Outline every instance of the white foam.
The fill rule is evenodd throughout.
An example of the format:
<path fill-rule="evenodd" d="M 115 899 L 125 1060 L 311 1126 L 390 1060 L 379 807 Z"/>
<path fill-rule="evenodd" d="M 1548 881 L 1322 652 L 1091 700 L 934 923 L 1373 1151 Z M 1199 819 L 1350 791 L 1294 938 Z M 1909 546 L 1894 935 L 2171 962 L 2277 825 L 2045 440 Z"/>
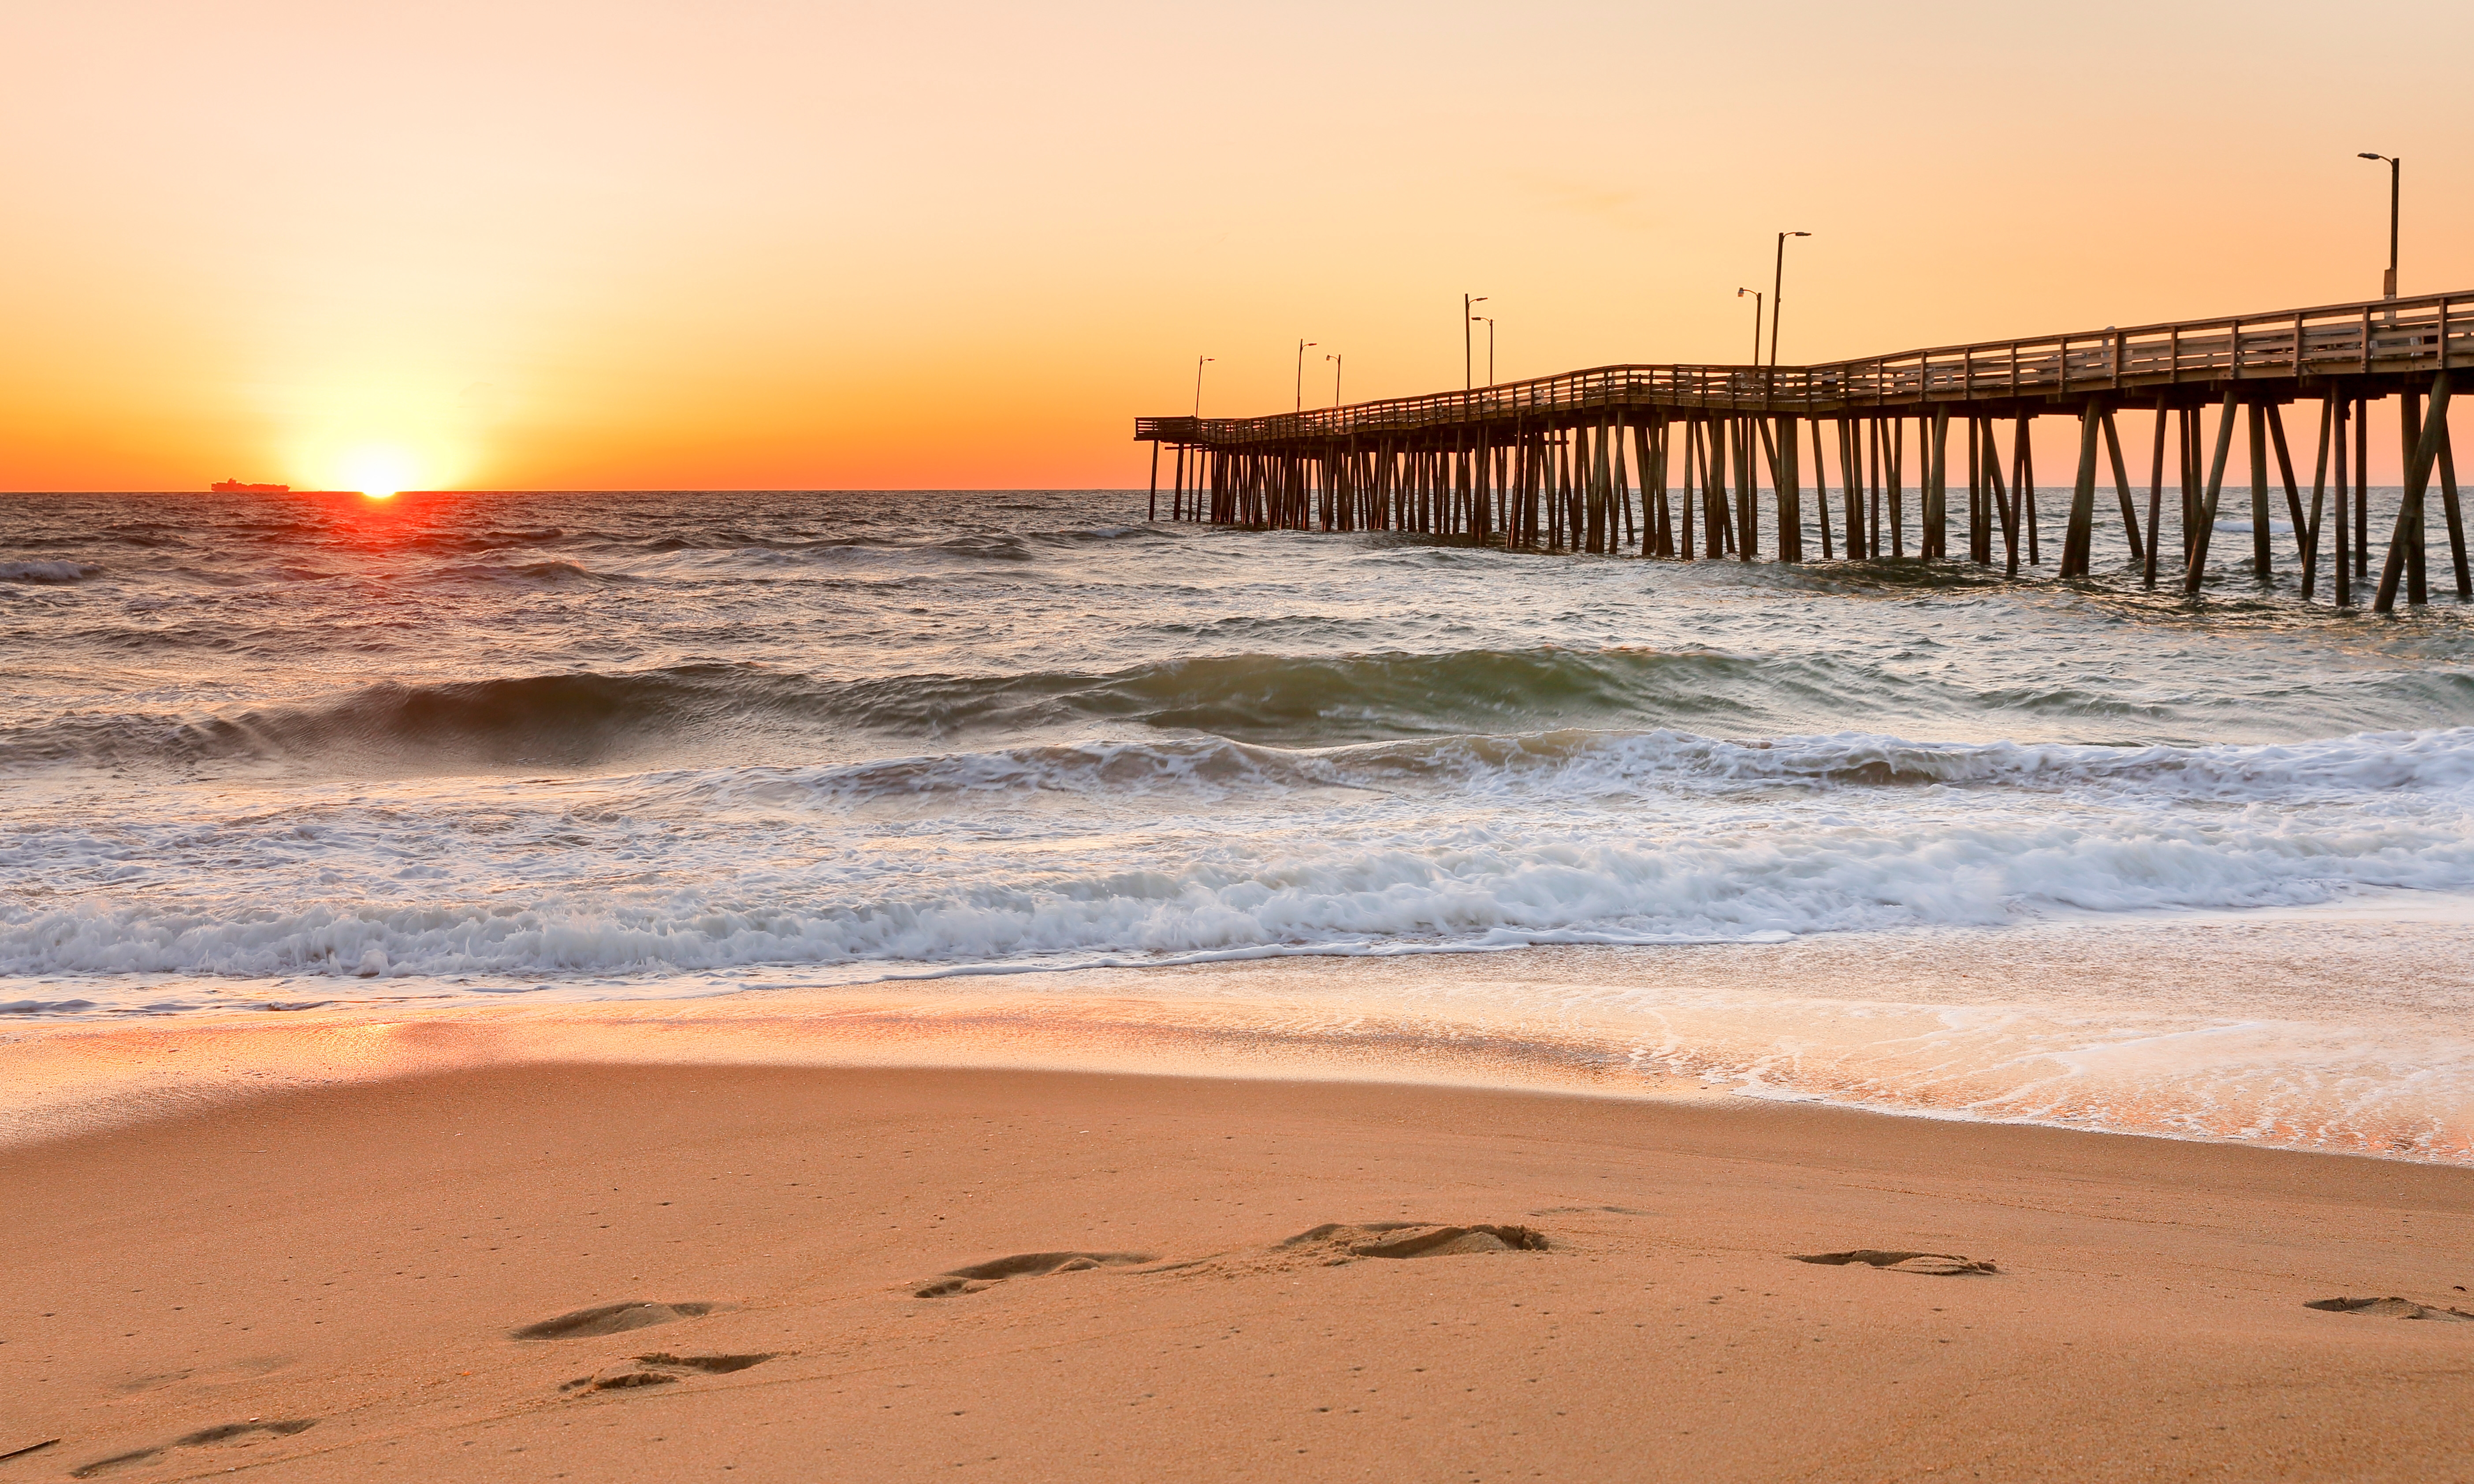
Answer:
<path fill-rule="evenodd" d="M 2059 911 L 2106 913 L 2305 906 L 2369 890 L 2474 891 L 2474 731 L 2460 730 L 2256 747 L 1944 746 L 1858 733 L 1746 745 L 1680 733 L 1563 733 L 1293 753 L 1211 741 L 1025 749 L 832 768 L 695 770 L 578 783 L 407 783 L 378 787 L 167 787 L 138 819 L 109 799 L 66 802 L 0 843 L 0 872 L 28 886 L 0 902 L 0 972 L 32 976 L 143 974 L 405 976 L 665 974 L 763 964 L 947 967 L 1180 960 L 1198 955 L 1486 947 L 1496 944 L 1756 942 L 1785 934 L 2001 923 Z"/>

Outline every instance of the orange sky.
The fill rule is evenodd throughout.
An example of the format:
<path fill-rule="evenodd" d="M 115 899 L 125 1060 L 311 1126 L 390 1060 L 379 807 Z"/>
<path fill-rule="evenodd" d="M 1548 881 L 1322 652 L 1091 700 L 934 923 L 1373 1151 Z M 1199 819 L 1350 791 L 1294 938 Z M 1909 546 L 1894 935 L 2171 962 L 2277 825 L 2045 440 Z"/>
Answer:
<path fill-rule="evenodd" d="M 2371 297 L 2385 260 L 2385 174 L 2357 149 L 2406 156 L 2405 291 L 2474 287 L 2474 162 L 2460 78 L 2474 7 L 2406 0 L 2357 15 L 2324 4 L 1647 4 L 844 5 L 720 0 L 438 0 L 419 5 L 0 0 L 11 87 L 0 91 L 0 489 L 195 489 L 225 475 L 313 486 L 882 488 L 1129 486 L 1146 474 L 1129 419 L 1189 406 L 1196 355 L 1211 354 L 1205 413 L 1284 410 L 1305 337 L 1308 404 L 1330 399 L 1329 350 L 1345 353 L 1349 400 L 1459 384 L 1459 295 L 1491 295 L 1505 379 L 1611 361 L 1742 360 L 1752 319 L 1737 284 L 1767 288 L 1773 230 L 1794 227 L 1782 358 L 1823 359 L 1964 340 Z"/>

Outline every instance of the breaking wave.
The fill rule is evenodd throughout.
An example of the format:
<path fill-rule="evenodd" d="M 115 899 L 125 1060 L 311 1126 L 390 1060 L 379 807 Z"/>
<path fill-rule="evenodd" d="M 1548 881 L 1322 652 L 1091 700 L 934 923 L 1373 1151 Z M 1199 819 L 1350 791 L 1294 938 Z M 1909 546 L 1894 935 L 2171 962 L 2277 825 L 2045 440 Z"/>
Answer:
<path fill-rule="evenodd" d="M 2263 746 L 2147 747 L 1948 745 L 1856 733 L 1737 743 L 1690 733 L 1559 731 L 1289 751 L 1211 738 L 1020 747 L 828 767 L 685 769 L 574 784 L 575 799 L 511 782 L 326 805 L 314 821 L 161 822 L 153 837 L 114 822 L 29 831 L 0 853 L 0 868 L 86 889 L 0 903 L 0 972 L 259 974 L 661 973 L 762 964 L 1020 967 L 1273 953 L 1469 950 L 1540 943 L 1758 942 L 1787 935 L 1919 926 L 1988 926 L 2047 914 L 2300 906 L 2368 889 L 2474 892 L 2474 728 Z M 215 879 L 209 862 L 252 862 L 246 895 L 209 899 L 125 891 L 132 878 Z"/>

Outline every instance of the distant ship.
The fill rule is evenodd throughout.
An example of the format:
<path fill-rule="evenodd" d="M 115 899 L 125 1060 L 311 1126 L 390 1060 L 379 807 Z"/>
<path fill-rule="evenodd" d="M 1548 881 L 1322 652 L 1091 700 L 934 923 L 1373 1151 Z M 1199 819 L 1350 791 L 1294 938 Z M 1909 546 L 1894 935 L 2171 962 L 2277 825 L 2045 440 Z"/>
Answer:
<path fill-rule="evenodd" d="M 270 494 L 290 492 L 290 486 L 282 484 L 251 484 L 229 479 L 210 486 L 211 492 L 226 493 Z"/>

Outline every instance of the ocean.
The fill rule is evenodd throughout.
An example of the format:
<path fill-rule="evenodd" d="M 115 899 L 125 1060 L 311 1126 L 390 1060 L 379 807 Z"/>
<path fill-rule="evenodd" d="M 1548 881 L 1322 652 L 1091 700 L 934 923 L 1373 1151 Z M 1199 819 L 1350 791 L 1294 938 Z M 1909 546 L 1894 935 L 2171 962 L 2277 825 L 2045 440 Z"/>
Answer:
<path fill-rule="evenodd" d="M 1332 1036 L 1514 1034 L 1610 1072 L 1689 1076 L 1721 1092 L 2448 1161 L 2474 1161 L 2474 631 L 2453 598 L 2389 620 L 2303 601 L 2283 526 L 2275 583 L 2250 578 L 2246 525 L 2221 525 L 2204 596 L 2142 591 L 2109 525 L 2087 583 L 1916 562 L 1793 566 L 1512 553 L 1412 536 L 1257 533 L 1147 522 L 1140 491 L 0 496 L 0 1024 L 772 994 L 900 985 L 920 997 L 1113 978 L 1145 1017 L 1187 996 L 1218 1025 L 1312 1020 Z"/>

